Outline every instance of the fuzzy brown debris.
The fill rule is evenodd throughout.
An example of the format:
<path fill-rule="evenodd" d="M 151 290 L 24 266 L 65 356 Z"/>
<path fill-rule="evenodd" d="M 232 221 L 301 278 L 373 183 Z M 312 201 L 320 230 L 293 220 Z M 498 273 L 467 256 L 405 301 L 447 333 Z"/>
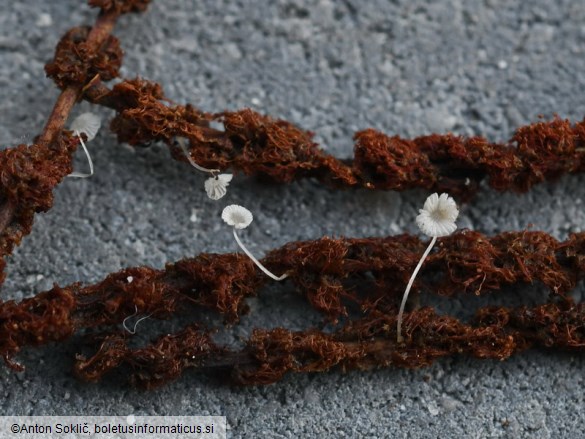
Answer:
<path fill-rule="evenodd" d="M 375 186 L 383 189 L 396 189 L 416 187 L 423 187 L 430 190 L 445 191 L 465 199 L 477 190 L 479 182 L 487 175 L 489 186 L 501 191 L 525 192 L 537 183 L 554 180 L 564 174 L 579 173 L 585 171 L 585 120 L 574 124 L 555 117 L 552 121 L 535 123 L 518 129 L 507 144 L 491 143 L 481 136 L 466 138 L 449 134 L 422 136 L 408 141 L 397 136 L 388 137 L 371 129 L 356 133 L 356 148 L 354 166 L 359 174 L 388 175 L 388 180 Z"/>
<path fill-rule="evenodd" d="M 72 155 L 78 144 L 78 139 L 64 134 L 55 144 L 48 148 L 34 144 L 29 146 L 21 145 L 0 151 L 0 182 L 3 198 L 7 199 L 17 205 L 25 206 L 35 212 L 44 212 L 52 207 L 53 199 L 52 191 L 63 179 L 67 175 L 72 172 Z"/>
<path fill-rule="evenodd" d="M 73 28 L 62 38 L 56 49 L 54 59 L 45 66 L 46 73 L 53 78 L 62 91 L 54 106 L 51 114 L 37 142 L 44 145 L 50 145 L 63 128 L 73 107 L 83 94 L 92 84 L 117 77 L 122 58 L 122 53 L 117 39 L 111 35 L 119 14 L 114 11 L 101 12 L 97 18 L 93 27 L 89 30 L 83 27 Z"/>
<path fill-rule="evenodd" d="M 78 355 L 74 367 L 74 372 L 77 377 L 87 381 L 98 381 L 111 370 L 126 365 L 130 367 L 130 381 L 135 385 L 149 389 L 154 388 L 180 377 L 185 369 L 192 368 L 198 369 L 204 367 L 208 359 L 220 356 L 225 350 L 214 343 L 209 333 L 194 325 L 186 328 L 176 333 L 162 336 L 144 348 L 132 349 L 127 346 L 128 339 L 120 334 L 107 335 L 101 343 L 97 353 L 88 358 Z"/>
<path fill-rule="evenodd" d="M 98 284 L 86 286 L 75 284 L 62 288 L 74 294 L 76 305 L 70 317 L 76 329 L 118 325 L 129 316 L 148 316 L 165 319 L 193 305 L 219 313 L 227 324 L 235 323 L 246 310 L 245 299 L 256 294 L 269 280 L 249 259 L 240 254 L 203 254 L 195 258 L 184 259 L 159 270 L 146 267 L 129 268 L 110 275 Z M 427 243 L 407 234 L 385 238 L 333 239 L 327 238 L 311 241 L 290 243 L 269 253 L 262 261 L 271 270 L 290 273 L 288 279 L 313 307 L 334 323 L 342 316 L 349 316 L 348 308 L 359 308 L 362 313 L 376 313 L 395 314 L 406 284 Z M 483 294 L 529 283 L 540 282 L 561 298 L 585 277 L 585 234 L 575 234 L 562 243 L 542 232 L 512 232 L 490 237 L 471 231 L 462 231 L 440 240 L 434 252 L 429 255 L 414 285 L 414 291 L 427 291 L 447 296 L 458 294 Z M 18 325 L 5 337 L 26 342 L 29 338 L 20 336 Z M 9 332 L 13 326 L 9 312 L 0 322 Z M 39 320 L 37 337 L 49 340 Z M 5 356 L 10 355 L 13 350 L 0 353 Z M 25 310 L 28 304 L 18 304 Z"/>
<path fill-rule="evenodd" d="M 438 358 L 455 355 L 467 355 L 475 358 L 505 360 L 514 354 L 533 347 L 565 349 L 581 352 L 585 349 L 585 304 L 576 304 L 569 300 L 558 303 L 549 303 L 530 308 L 522 307 L 512 309 L 492 307 L 480 309 L 472 324 L 466 324 L 452 317 L 437 315 L 432 308 L 423 308 L 405 315 L 406 344 L 396 344 L 396 316 L 373 314 L 367 318 L 354 322 L 331 334 L 323 334 L 314 330 L 297 332 L 281 329 L 255 331 L 249 340 L 246 354 L 240 356 L 241 364 L 234 362 L 233 377 L 237 383 L 249 385 L 268 384 L 278 381 L 288 372 L 304 373 L 326 371 L 334 367 L 344 370 L 389 367 L 419 368 L 428 366 Z"/>
<path fill-rule="evenodd" d="M 62 339 L 83 328 L 105 327 L 121 324 L 128 316 L 149 316 L 153 318 L 166 319 L 194 305 L 219 313 L 226 323 L 234 323 L 247 309 L 243 299 L 254 294 L 265 279 L 259 275 L 253 263 L 247 258 L 238 254 L 214 255 L 203 254 L 196 258 L 182 260 L 174 264 L 168 264 L 163 271 L 147 267 L 129 268 L 110 275 L 97 284 L 86 286 L 76 283 L 63 288 L 56 286 L 51 290 L 19 303 L 10 302 L 0 303 L 0 353 L 11 366 L 15 364 L 10 358 L 22 348 L 31 344 L 35 345 Z M 61 300 L 62 295 L 68 297 L 68 301 Z M 55 322 L 57 318 L 62 319 L 58 326 Z M 51 313 L 38 310 L 50 309 Z"/>
<path fill-rule="evenodd" d="M 23 366 L 12 360 L 13 356 L 20 351 L 21 347 L 29 345 L 40 345 L 56 341 L 61 341 L 69 337 L 74 333 L 76 326 L 72 318 L 73 312 L 77 304 L 76 299 L 70 290 L 55 287 L 49 291 L 39 294 L 32 298 L 24 300 L 18 304 L 13 301 L 0 303 L 0 353 L 11 368 L 18 370 L 24 370 Z"/>
<path fill-rule="evenodd" d="M 430 189 L 436 187 L 438 170 L 431 162 L 430 158 L 420 153 L 414 141 L 403 139 L 398 136 L 389 137 L 373 129 L 368 129 L 356 133 L 354 137 L 355 142 L 353 167 L 357 169 L 361 180 L 369 182 L 371 188 L 398 190 L 404 190 L 419 187 Z"/>
<path fill-rule="evenodd" d="M 77 283 L 63 288 L 75 297 L 75 307 L 64 310 L 75 329 L 120 325 L 129 316 L 149 316 L 156 319 L 167 319 L 193 305 L 219 313 L 227 324 L 235 323 L 246 310 L 245 299 L 256 294 L 269 280 L 249 259 L 239 254 L 203 254 L 195 258 L 181 260 L 160 270 L 145 267 L 129 268 L 113 274 L 95 285 L 83 286 Z M 291 243 L 269 253 L 262 262 L 272 270 L 289 273 L 289 279 L 312 306 L 333 323 L 341 316 L 348 315 L 348 306 L 359 307 L 363 315 L 395 315 L 405 285 L 426 246 L 419 238 L 407 235 L 383 238 L 335 239 L 327 238 L 311 241 Z M 430 254 L 414 286 L 414 290 L 423 290 L 449 296 L 460 293 L 481 294 L 528 283 L 541 282 L 560 298 L 585 276 L 585 234 L 574 234 L 566 242 L 559 242 L 543 232 L 504 233 L 490 238 L 473 231 L 462 231 L 440 240 L 434 252 Z M 35 334 L 18 326 L 18 312 L 27 312 L 28 302 L 0 304 L 0 324 L 4 329 L 4 339 L 16 341 L 0 352 L 7 359 L 32 339 L 53 341 L 50 316 L 36 316 Z M 405 317 L 405 331 L 415 323 Z M 48 326 L 42 325 L 45 318 Z"/>
<path fill-rule="evenodd" d="M 129 376 L 131 381 L 142 386 L 153 387 L 175 379 L 188 368 L 229 373 L 235 383 L 246 385 L 266 385 L 279 381 L 288 373 L 308 373 L 328 371 L 334 369 L 349 370 L 387 367 L 414 368 L 427 367 L 439 358 L 456 355 L 465 355 L 481 359 L 504 360 L 517 353 L 533 347 L 565 349 L 582 352 L 585 347 L 585 304 L 576 304 L 570 300 L 564 300 L 559 303 L 549 303 L 533 307 L 505 308 L 489 307 L 480 309 L 472 323 L 465 323 L 453 317 L 438 315 L 435 310 L 425 307 L 404 315 L 405 342 L 398 344 L 396 340 L 396 315 L 374 313 L 327 334 L 315 329 L 295 331 L 282 328 L 254 330 L 242 351 L 232 351 L 215 345 L 207 333 L 190 328 L 173 335 L 166 335 L 144 348 L 130 349 L 122 336 L 110 336 L 100 343 L 96 353 L 89 357 L 79 357 L 74 368 L 79 377 L 91 381 L 98 380 L 115 368 L 125 364 L 132 366 Z"/>
<path fill-rule="evenodd" d="M 378 190 L 404 190 L 418 187 L 433 191 L 447 191 L 462 201 L 470 198 L 478 191 L 480 182 L 485 179 L 494 188 L 500 191 L 525 192 L 537 183 L 553 180 L 564 174 L 579 173 L 585 171 L 585 120 L 575 124 L 556 118 L 547 122 L 540 122 L 519 128 L 508 143 L 493 143 L 480 136 L 466 138 L 450 134 L 442 135 L 436 134 L 409 139 L 386 135 L 371 128 L 355 133 L 354 160 L 340 160 L 324 152 L 313 140 L 313 133 L 303 130 L 284 120 L 275 119 L 248 109 L 232 112 L 204 113 L 188 105 L 165 105 L 162 90 L 158 84 L 142 80 L 123 81 L 111 91 L 100 83 L 89 89 L 86 98 L 92 102 L 116 109 L 118 114 L 111 125 L 119 140 L 134 144 L 144 144 L 161 139 L 171 145 L 172 136 L 183 136 L 190 139 L 190 155 L 203 166 L 225 170 L 229 168 L 282 183 L 304 178 L 314 178 L 329 186 L 339 188 L 362 187 Z M 175 148 L 172 155 L 176 160 L 188 162 L 181 151 Z M 210 121 L 222 123 L 224 130 L 210 128 Z M 130 100 L 127 93 L 134 94 Z"/>
<path fill-rule="evenodd" d="M 34 213 L 47 211 L 52 206 L 53 198 L 52 191 L 61 180 L 72 171 L 72 156 L 79 143 L 79 139 L 71 137 L 64 127 L 70 112 L 87 84 L 96 78 L 106 80 L 117 76 L 122 57 L 122 53 L 117 40 L 110 35 L 117 17 L 113 11 L 100 14 L 91 30 L 83 27 L 75 28 L 66 33 L 57 47 L 54 60 L 46 65 L 46 71 L 62 89 L 42 132 L 31 146 L 21 145 L 0 152 L 0 286 L 4 280 L 5 258 L 32 228 Z"/>
<path fill-rule="evenodd" d="M 189 138 L 191 156 L 199 165 L 216 169 L 226 169 L 230 167 L 251 175 L 258 175 L 281 182 L 290 182 L 303 176 L 317 176 L 321 174 L 328 178 L 326 170 L 336 162 L 321 151 L 312 139 L 312 133 L 304 132 L 288 122 L 261 115 L 248 109 L 237 112 L 227 112 L 216 114 L 203 113 L 191 106 L 170 105 L 158 84 L 138 79 L 122 81 L 110 91 L 98 82 L 88 89 L 86 98 L 94 103 L 116 109 L 118 113 L 111 123 L 111 128 L 117 135 L 119 141 L 134 145 L 147 144 L 152 141 L 164 141 L 170 146 L 173 157 L 177 160 L 188 162 L 183 152 L 172 144 L 175 137 Z M 356 183 L 348 167 L 338 164 L 335 179 L 343 179 L 347 185 Z M 210 121 L 223 122 L 225 131 L 210 128 Z"/>
<path fill-rule="evenodd" d="M 350 343 L 337 340 L 335 336 L 322 333 L 316 330 L 294 332 L 283 328 L 278 328 L 270 330 L 255 329 L 247 344 L 248 355 L 254 359 L 251 364 L 235 365 L 232 375 L 235 381 L 241 384 L 256 385 L 265 385 L 279 381 L 288 372 L 306 373 L 311 372 L 321 372 L 329 370 L 336 366 L 341 366 L 346 362 L 353 362 L 357 364 L 364 356 L 363 347 L 358 343 Z"/>
<path fill-rule="evenodd" d="M 111 93 L 101 95 L 97 103 L 106 104 L 117 109 L 119 113 L 111 122 L 111 129 L 117 133 L 119 141 L 135 145 L 155 141 L 164 141 L 168 144 L 172 144 L 172 139 L 177 136 L 192 139 L 203 139 L 207 137 L 206 130 L 211 119 L 210 115 L 200 112 L 189 105 L 185 106 L 178 106 L 166 105 L 167 101 L 163 94 L 162 88 L 157 84 L 137 79 L 121 82 L 112 88 Z M 186 160 L 181 151 L 181 156 Z M 206 163 L 205 159 L 202 163 Z"/>
<path fill-rule="evenodd" d="M 248 175 L 258 175 L 280 183 L 288 183 L 300 178 L 310 177 L 334 179 L 338 185 L 356 185 L 358 180 L 353 176 L 350 168 L 340 163 L 328 160 L 329 156 L 313 141 L 313 133 L 302 130 L 289 122 L 261 115 L 248 108 L 237 112 L 225 112 L 220 115 L 225 131 L 225 136 L 233 147 L 231 151 L 230 163 L 232 167 L 243 172 Z M 197 144 L 192 143 L 192 147 L 197 150 Z M 329 169 L 333 164 L 336 169 Z"/>
<path fill-rule="evenodd" d="M 96 76 L 105 82 L 117 77 L 121 66 L 123 56 L 118 39 L 111 35 L 107 35 L 96 50 L 93 43 L 87 41 L 91 28 L 85 26 L 72 28 L 63 36 L 56 48 L 54 59 L 45 66 L 45 70 L 48 77 L 52 78 L 62 90 L 71 85 L 83 86 Z"/>
<path fill-rule="evenodd" d="M 325 237 L 314 241 L 294 242 L 270 252 L 262 262 L 273 271 L 291 273 L 289 278 L 308 299 L 312 306 L 334 321 L 347 313 L 347 304 L 354 302 L 365 308 L 375 307 L 388 310 L 394 307 L 427 245 L 417 237 L 409 235 L 399 235 L 385 238 L 335 239 Z M 446 297 L 462 293 L 479 295 L 512 285 L 541 283 L 557 294 L 565 294 L 576 286 L 577 282 L 585 277 L 583 234 L 574 234 L 565 242 L 560 242 L 543 232 L 511 232 L 489 237 L 474 231 L 464 230 L 447 237 L 441 238 L 433 252 L 429 255 L 413 287 L 415 291 L 430 291 Z"/>
<path fill-rule="evenodd" d="M 167 318 L 188 304 L 194 304 L 217 312 L 222 315 L 227 324 L 235 322 L 246 309 L 244 298 L 254 295 L 262 280 L 251 261 L 239 254 L 212 255 L 203 254 L 195 258 L 184 259 L 172 264 L 167 264 L 163 270 L 144 267 L 129 268 L 110 275 L 97 284 L 83 287 L 77 284 L 70 286 L 78 298 L 80 305 L 76 310 L 77 317 L 83 327 L 93 327 L 102 325 L 119 323 L 131 315 L 150 315 L 154 317 Z"/>
<path fill-rule="evenodd" d="M 533 307 L 521 307 L 512 309 L 492 307 L 483 308 L 478 311 L 473 323 L 477 325 L 497 325 L 509 328 L 515 332 L 515 337 L 519 340 L 523 339 L 526 346 L 537 345 L 547 347 L 553 347 L 576 351 L 582 351 L 585 347 L 585 303 L 576 304 L 571 300 L 563 300 L 556 303 L 549 303 Z"/>
<path fill-rule="evenodd" d="M 78 145 L 78 139 L 63 135 L 49 147 L 36 144 L 28 146 L 22 145 L 0 151 L 0 197 L 2 201 L 0 209 L 0 286 L 5 278 L 4 270 L 5 264 L 4 260 L 21 241 L 32 229 L 34 214 L 40 212 L 44 212 L 50 209 L 53 203 L 53 190 L 63 179 L 67 175 L 72 172 L 72 155 Z"/>

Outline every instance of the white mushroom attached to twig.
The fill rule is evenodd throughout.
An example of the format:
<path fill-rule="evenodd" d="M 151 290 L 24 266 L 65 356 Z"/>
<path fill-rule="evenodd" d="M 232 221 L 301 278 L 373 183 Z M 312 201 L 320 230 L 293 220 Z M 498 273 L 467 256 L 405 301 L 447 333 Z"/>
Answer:
<path fill-rule="evenodd" d="M 263 272 L 274 280 L 280 281 L 288 277 L 287 273 L 280 276 L 276 276 L 260 263 L 249 251 L 243 244 L 239 238 L 236 231 L 239 229 L 244 229 L 250 225 L 253 220 L 253 216 L 251 212 L 244 207 L 237 205 L 229 205 L 223 209 L 221 217 L 228 225 L 233 226 L 233 234 L 235 239 L 239 246 L 244 252 Z"/>
<path fill-rule="evenodd" d="M 458 217 L 459 211 L 455 201 L 448 194 L 444 193 L 440 195 L 434 193 L 427 198 L 422 209 L 416 219 L 416 223 L 421 231 L 432 239 L 411 276 L 403 296 L 397 320 L 397 340 L 399 343 L 403 341 L 401 330 L 403 314 L 410 290 L 417 275 L 424 261 L 439 237 L 447 236 L 453 233 L 457 228 L 455 221 Z"/>
<path fill-rule="evenodd" d="M 94 139 L 101 126 L 101 118 L 97 115 L 89 112 L 82 114 L 75 119 L 70 126 L 70 128 L 79 139 L 88 161 L 90 169 L 90 173 L 72 172 L 68 177 L 86 178 L 92 176 L 94 172 L 93 162 L 81 135 L 81 134 L 85 134 L 88 142 Z"/>
<path fill-rule="evenodd" d="M 218 200 L 222 198 L 227 192 L 227 187 L 234 176 L 231 174 L 218 174 L 220 175 L 213 176 L 207 179 L 204 184 L 205 190 L 209 198 L 213 200 Z"/>
<path fill-rule="evenodd" d="M 234 176 L 231 174 L 219 174 L 220 170 L 216 169 L 211 169 L 201 166 L 192 158 L 189 150 L 183 138 L 179 137 L 175 140 L 192 166 L 197 170 L 211 174 L 211 177 L 206 180 L 204 184 L 205 191 L 210 199 L 215 200 L 221 199 L 227 192 L 227 187 Z"/>

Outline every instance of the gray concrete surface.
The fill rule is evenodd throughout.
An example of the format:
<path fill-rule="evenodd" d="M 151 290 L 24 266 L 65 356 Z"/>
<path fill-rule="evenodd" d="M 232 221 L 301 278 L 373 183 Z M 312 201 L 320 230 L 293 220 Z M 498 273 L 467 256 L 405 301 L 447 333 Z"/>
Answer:
<path fill-rule="evenodd" d="M 161 82 L 170 98 L 212 111 L 250 107 L 314 130 L 330 152 L 343 157 L 352 153 L 352 132 L 369 126 L 410 137 L 435 131 L 485 135 L 494 140 L 507 139 L 516 127 L 553 114 L 579 121 L 585 113 L 584 88 L 585 7 L 581 1 L 383 1 L 331 0 L 291 1 L 157 0 L 145 15 L 123 17 L 116 30 L 126 52 L 123 75 L 139 75 Z M 139 415 L 226 414 L 232 437 L 458 437 L 573 438 L 583 436 L 583 379 L 585 356 L 533 350 L 505 362 L 452 358 L 418 371 L 395 370 L 291 376 L 270 387 L 234 388 L 191 373 L 161 389 L 147 393 L 127 387 L 115 377 L 95 386 L 77 382 L 69 373 L 75 344 L 25 350 L 18 358 L 28 366 L 26 372 L 17 374 L 0 365 L 0 414 L 133 414 Z M 23 298 L 50 287 L 52 283 L 93 282 L 122 267 L 146 263 L 160 268 L 163 263 L 204 251 L 227 252 L 237 249 L 229 231 L 218 218 L 225 203 L 239 203 L 252 209 L 257 218 L 243 238 L 257 255 L 288 241 L 330 235 L 377 236 L 406 231 L 417 233 L 413 218 L 427 195 L 420 190 L 403 193 L 331 192 L 308 181 L 272 188 L 237 175 L 224 202 L 214 203 L 201 191 L 205 177 L 170 159 L 166 148 L 135 151 L 120 146 L 105 128 L 91 145 L 97 175 L 87 180 L 68 179 L 57 189 L 54 209 L 37 217 L 35 228 L 10 260 L 3 298 Z M 43 68 L 60 36 L 71 26 L 91 23 L 96 13 L 79 1 L 3 0 L 0 4 L 0 144 L 7 146 L 29 140 L 40 131 L 58 92 L 44 76 Z M 489 233 L 522 229 L 531 224 L 560 238 L 584 227 L 583 194 L 585 175 L 539 186 L 527 195 L 501 195 L 488 190 L 462 210 L 459 225 Z M 294 329 L 319 320 L 284 286 L 266 288 L 251 304 L 253 311 L 234 332 L 244 337 L 252 327 L 284 324 Z M 445 309 L 463 310 L 459 302 L 443 303 Z M 95 110 L 108 119 L 111 112 Z M 84 103 L 77 112 L 91 109 Z"/>

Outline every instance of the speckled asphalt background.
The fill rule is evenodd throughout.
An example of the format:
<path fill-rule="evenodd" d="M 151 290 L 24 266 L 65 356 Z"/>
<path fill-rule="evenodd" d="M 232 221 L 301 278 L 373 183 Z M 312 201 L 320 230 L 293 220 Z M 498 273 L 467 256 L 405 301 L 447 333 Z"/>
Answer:
<path fill-rule="evenodd" d="M 330 152 L 341 157 L 351 155 L 353 131 L 369 127 L 410 137 L 435 131 L 485 135 L 492 140 L 506 140 L 517 126 L 555 114 L 578 121 L 585 115 L 584 88 L 585 7 L 581 1 L 382 1 L 334 0 L 293 1 L 157 0 L 145 15 L 124 17 L 115 30 L 126 52 L 123 74 L 128 77 L 139 75 L 162 83 L 169 97 L 211 111 L 249 107 L 288 120 L 315 132 Z M 75 343 L 26 350 L 18 357 L 28 368 L 19 375 L 0 365 L 0 414 L 118 414 L 155 415 L 204 414 L 227 415 L 231 437 L 489 437 L 572 438 L 582 436 L 584 356 L 533 350 L 504 362 L 451 358 L 419 371 L 394 370 L 291 376 L 270 387 L 237 389 L 191 372 L 166 387 L 149 393 L 129 388 L 115 376 L 96 386 L 80 383 L 70 376 Z M 166 148 L 133 151 L 120 146 L 106 127 L 90 146 L 97 170 L 90 180 L 67 179 L 56 191 L 54 209 L 37 217 L 34 231 L 9 260 L 8 279 L 2 290 L 3 299 L 26 297 L 50 287 L 52 283 L 93 282 L 122 267 L 146 263 L 160 268 L 165 262 L 202 252 L 228 252 L 236 249 L 229 229 L 218 218 L 225 204 L 240 203 L 254 211 L 255 221 L 243 238 L 257 255 L 291 240 L 315 238 L 323 235 L 378 236 L 406 231 L 417 233 L 413 219 L 427 194 L 420 190 L 403 193 L 331 192 L 309 181 L 271 188 L 237 175 L 224 201 L 215 203 L 207 199 L 201 187 L 205 177 L 170 159 Z M 7 146 L 29 141 L 41 130 L 58 92 L 44 75 L 43 68 L 61 35 L 71 26 L 92 23 L 96 13 L 79 1 L 0 1 L 0 145 Z M 526 228 L 530 224 L 561 239 L 585 226 L 582 196 L 585 176 L 572 176 L 520 196 L 486 191 L 462 209 L 459 225 L 489 233 Z M 319 321 L 285 284 L 262 290 L 260 298 L 251 301 L 252 312 L 234 331 L 235 338 L 245 336 L 253 326 L 299 328 Z M 461 302 L 438 302 L 441 311 L 463 313 Z M 543 293 L 527 287 L 522 293 L 531 301 L 542 300 Z M 521 295 L 511 292 L 494 304 L 519 302 Z M 75 114 L 91 109 L 84 103 Z M 98 110 L 105 119 L 112 116 L 108 111 Z M 76 165 L 86 166 L 80 154 Z"/>

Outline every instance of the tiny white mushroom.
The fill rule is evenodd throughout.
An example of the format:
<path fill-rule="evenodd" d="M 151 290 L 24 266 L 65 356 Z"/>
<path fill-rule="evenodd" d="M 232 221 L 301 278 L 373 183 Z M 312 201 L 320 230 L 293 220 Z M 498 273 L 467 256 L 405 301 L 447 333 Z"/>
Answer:
<path fill-rule="evenodd" d="M 211 169 L 200 166 L 192 157 L 188 148 L 187 147 L 186 142 L 184 138 L 179 137 L 175 140 L 192 166 L 198 170 L 212 175 L 212 177 L 206 180 L 204 184 L 204 187 L 208 197 L 214 200 L 218 200 L 224 196 L 227 192 L 227 187 L 234 176 L 231 174 L 219 174 L 220 170 L 216 169 Z"/>
<path fill-rule="evenodd" d="M 457 227 L 455 223 L 459 213 L 456 203 L 448 194 L 444 193 L 439 196 L 436 192 L 427 198 L 422 209 L 416 219 L 416 222 L 421 231 L 428 236 L 433 237 L 440 237 L 447 236 L 453 233 Z"/>
<path fill-rule="evenodd" d="M 101 126 L 101 118 L 97 115 L 93 113 L 88 112 L 80 115 L 72 122 L 70 126 L 70 130 L 78 133 L 82 133 L 86 135 L 88 142 L 93 140 L 97 134 Z"/>
<path fill-rule="evenodd" d="M 427 198 L 422 209 L 421 208 L 415 222 L 421 231 L 432 239 L 411 276 L 403 296 L 397 320 L 397 340 L 400 344 L 403 340 L 401 333 L 402 319 L 409 293 L 415 279 L 424 261 L 439 237 L 447 236 L 453 233 L 457 227 L 455 222 L 458 216 L 459 211 L 455 201 L 448 194 L 444 193 L 440 195 L 434 193 Z"/>
<path fill-rule="evenodd" d="M 101 118 L 95 114 L 87 112 L 82 114 L 75 119 L 70 126 L 70 128 L 79 139 L 85 154 L 88 160 L 90 171 L 89 173 L 73 172 L 68 177 L 86 178 L 92 176 L 94 172 L 94 169 L 92 160 L 81 134 L 85 134 L 88 142 L 94 139 L 101 126 Z"/>
<path fill-rule="evenodd" d="M 209 198 L 214 200 L 218 200 L 224 196 L 227 192 L 227 187 L 234 176 L 231 174 L 220 174 L 206 180 L 204 184 L 205 190 Z"/>
<path fill-rule="evenodd" d="M 249 226 L 253 220 L 253 216 L 251 212 L 243 206 L 235 205 L 228 205 L 223 209 L 221 217 L 227 224 L 237 229 L 243 229 Z"/>
<path fill-rule="evenodd" d="M 243 244 L 237 235 L 236 230 L 245 228 L 249 226 L 253 220 L 253 216 L 251 212 L 244 207 L 237 205 L 229 205 L 223 209 L 221 217 L 228 225 L 233 226 L 233 234 L 235 239 L 239 246 L 244 252 L 263 272 L 274 280 L 280 281 L 288 277 L 287 273 L 280 276 L 276 276 L 260 263 L 249 251 Z"/>

